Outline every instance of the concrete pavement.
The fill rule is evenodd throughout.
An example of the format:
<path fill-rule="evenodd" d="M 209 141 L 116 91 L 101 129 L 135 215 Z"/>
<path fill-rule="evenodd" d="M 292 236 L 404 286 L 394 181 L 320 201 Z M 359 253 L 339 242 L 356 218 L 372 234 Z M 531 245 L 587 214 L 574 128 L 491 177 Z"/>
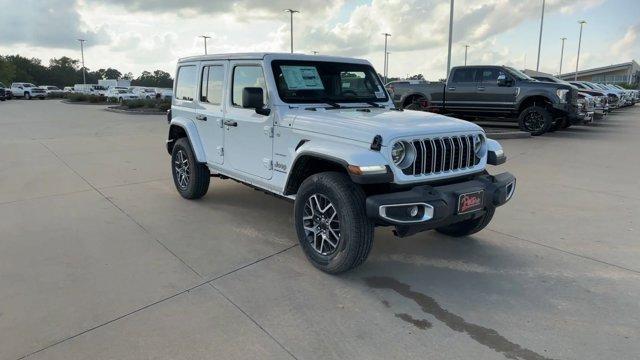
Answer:
<path fill-rule="evenodd" d="M 291 204 L 229 181 L 214 179 L 206 197 L 197 201 L 185 201 L 173 189 L 164 142 L 167 127 L 163 116 L 131 116 L 103 111 L 101 106 L 74 106 L 52 101 L 13 101 L 0 103 L 0 253 L 0 359 L 388 359 L 393 358 L 414 359 L 635 359 L 640 352 L 640 271 L 639 218 L 636 204 L 640 199 L 637 139 L 640 135 L 640 108 L 623 109 L 593 126 L 577 127 L 540 137 L 502 141 L 511 160 L 496 170 L 509 170 L 519 178 L 516 198 L 498 211 L 490 228 L 465 239 L 452 239 L 432 232 L 396 240 L 389 229 L 378 229 L 372 255 L 361 268 L 342 276 L 328 276 L 310 266 L 296 243 Z"/>

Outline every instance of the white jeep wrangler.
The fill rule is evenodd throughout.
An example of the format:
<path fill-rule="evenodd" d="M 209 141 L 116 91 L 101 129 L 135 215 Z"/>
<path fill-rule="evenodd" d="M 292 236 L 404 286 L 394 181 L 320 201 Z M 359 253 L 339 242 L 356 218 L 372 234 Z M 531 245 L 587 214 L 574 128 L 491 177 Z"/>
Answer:
<path fill-rule="evenodd" d="M 508 202 L 515 191 L 515 178 L 510 174 L 489 175 L 485 170 L 486 164 L 499 165 L 507 159 L 497 141 L 487 139 L 482 129 L 473 123 L 426 112 L 396 110 L 377 74 L 368 61 L 340 57 L 253 53 L 196 56 L 179 60 L 171 109 L 168 113 L 169 129 L 167 144 L 175 187 L 184 198 L 195 199 L 206 195 L 211 177 L 229 178 L 294 201 L 295 226 L 301 247 L 314 266 L 328 273 L 340 273 L 362 264 L 371 250 L 375 226 L 394 226 L 396 235 L 401 237 L 432 229 L 451 236 L 465 236 L 481 230 L 491 221 L 496 207 Z"/>

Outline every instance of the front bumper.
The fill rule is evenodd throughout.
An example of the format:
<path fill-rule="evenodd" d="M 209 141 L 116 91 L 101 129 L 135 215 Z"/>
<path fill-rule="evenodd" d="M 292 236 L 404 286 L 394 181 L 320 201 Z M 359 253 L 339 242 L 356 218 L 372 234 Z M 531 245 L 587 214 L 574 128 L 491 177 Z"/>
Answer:
<path fill-rule="evenodd" d="M 396 226 L 396 235 L 403 237 L 481 216 L 488 210 L 502 205 L 509 201 L 515 192 L 516 178 L 511 174 L 507 172 L 496 175 L 481 175 L 472 180 L 448 185 L 437 186 L 421 185 L 406 191 L 369 196 L 366 200 L 366 213 L 377 225 L 390 226 Z M 482 207 L 474 212 L 458 213 L 458 204 L 461 195 L 472 193 L 482 191 Z M 408 212 L 401 211 L 417 205 L 421 209 L 413 218 Z M 393 213 L 388 209 L 394 209 Z"/>

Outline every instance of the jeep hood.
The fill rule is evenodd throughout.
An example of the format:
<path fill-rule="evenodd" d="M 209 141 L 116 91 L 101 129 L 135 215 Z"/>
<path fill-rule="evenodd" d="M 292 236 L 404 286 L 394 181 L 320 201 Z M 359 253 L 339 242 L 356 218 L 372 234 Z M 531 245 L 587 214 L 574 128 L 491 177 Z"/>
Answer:
<path fill-rule="evenodd" d="M 381 135 L 385 146 L 395 139 L 405 137 L 424 137 L 447 133 L 474 132 L 482 131 L 481 127 L 473 123 L 438 114 L 419 111 L 394 111 L 386 109 L 367 108 L 363 111 L 354 108 L 352 109 L 320 109 L 316 111 L 302 110 L 291 112 L 288 116 L 294 117 L 292 123 L 294 129 L 370 143 L 376 135 Z"/>

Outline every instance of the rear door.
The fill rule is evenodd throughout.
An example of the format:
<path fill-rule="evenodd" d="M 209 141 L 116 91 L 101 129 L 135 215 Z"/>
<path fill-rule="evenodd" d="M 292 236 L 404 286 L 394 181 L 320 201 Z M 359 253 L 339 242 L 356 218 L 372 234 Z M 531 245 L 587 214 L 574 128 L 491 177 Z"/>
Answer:
<path fill-rule="evenodd" d="M 457 113 L 469 113 L 474 111 L 477 107 L 476 90 L 477 92 L 476 67 L 464 67 L 453 69 L 450 81 L 447 82 L 445 90 L 445 109 Z"/>
<path fill-rule="evenodd" d="M 274 110 L 268 116 L 257 114 L 255 109 L 242 108 L 242 95 L 244 87 L 262 87 L 264 96 L 263 103 L 268 104 L 267 87 L 261 61 L 233 61 L 229 63 L 231 69 L 229 85 L 227 89 L 227 109 L 224 120 L 225 161 L 233 170 L 265 179 L 270 179 L 273 173 L 272 168 L 273 122 Z"/>
<path fill-rule="evenodd" d="M 209 61 L 201 63 L 199 74 L 198 109 L 195 118 L 195 122 L 209 163 L 220 164 L 224 163 L 224 136 L 223 121 L 225 108 L 224 103 L 224 85 L 226 82 L 226 77 L 228 61 Z"/>
<path fill-rule="evenodd" d="M 498 86 L 497 81 L 499 76 L 503 75 L 510 79 L 510 75 L 498 67 L 483 67 L 478 69 L 477 78 L 479 79 L 476 96 L 478 101 L 479 111 L 487 113 L 508 113 L 514 109 L 516 97 L 516 88 L 513 86 Z"/>

